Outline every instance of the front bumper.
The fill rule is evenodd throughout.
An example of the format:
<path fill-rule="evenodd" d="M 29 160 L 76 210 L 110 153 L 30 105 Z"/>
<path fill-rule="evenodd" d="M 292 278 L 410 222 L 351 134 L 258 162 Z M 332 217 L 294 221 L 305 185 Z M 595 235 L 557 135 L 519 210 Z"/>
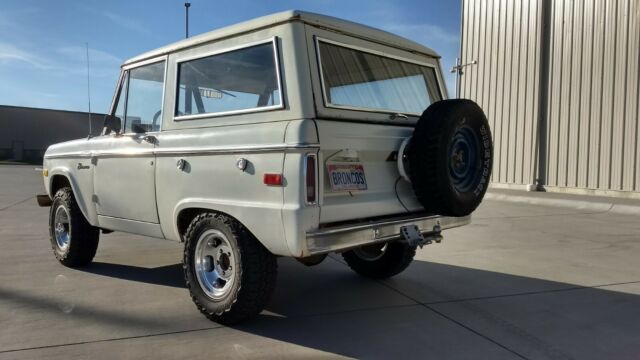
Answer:
<path fill-rule="evenodd" d="M 380 220 L 354 224 L 343 225 L 315 230 L 306 233 L 307 248 L 310 255 L 314 255 L 346 250 L 364 245 L 401 239 L 400 231 L 401 227 L 409 225 L 416 225 L 424 235 L 428 235 L 443 230 L 466 225 L 471 222 L 471 216 L 459 217 L 447 217 L 436 215 L 420 216 L 416 215 L 387 218 Z"/>

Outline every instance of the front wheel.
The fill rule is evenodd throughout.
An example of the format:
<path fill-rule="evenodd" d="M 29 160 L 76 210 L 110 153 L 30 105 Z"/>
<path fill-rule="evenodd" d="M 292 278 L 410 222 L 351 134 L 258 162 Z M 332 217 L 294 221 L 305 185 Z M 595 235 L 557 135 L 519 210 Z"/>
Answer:
<path fill-rule="evenodd" d="M 228 325 L 237 323 L 257 315 L 266 306 L 275 287 L 277 268 L 276 257 L 272 254 L 243 226 L 235 220 L 221 214 L 203 213 L 194 218 L 186 232 L 183 267 L 186 283 L 192 298 L 198 309 L 210 320 Z"/>
<path fill-rule="evenodd" d="M 342 255 L 348 266 L 354 271 L 360 275 L 371 278 L 380 279 L 387 278 L 398 274 L 406 269 L 410 264 L 415 256 L 416 246 L 412 246 L 405 242 L 396 241 L 382 244 L 375 244 L 363 246 L 343 253 Z"/>
<path fill-rule="evenodd" d="M 58 190 L 54 196 L 50 211 L 49 228 L 51 245 L 55 256 L 59 262 L 68 267 L 78 267 L 87 265 L 91 262 L 95 255 L 97 250 L 99 239 L 99 229 L 89 224 L 79 208 L 71 188 L 65 187 Z"/>

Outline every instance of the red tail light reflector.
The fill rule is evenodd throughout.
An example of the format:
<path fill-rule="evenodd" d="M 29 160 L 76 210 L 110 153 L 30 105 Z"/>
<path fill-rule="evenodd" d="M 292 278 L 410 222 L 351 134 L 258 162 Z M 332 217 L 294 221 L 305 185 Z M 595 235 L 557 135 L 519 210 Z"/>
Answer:
<path fill-rule="evenodd" d="M 281 186 L 282 184 L 282 174 L 270 173 L 265 173 L 263 177 L 263 181 L 265 185 L 272 186 Z"/>

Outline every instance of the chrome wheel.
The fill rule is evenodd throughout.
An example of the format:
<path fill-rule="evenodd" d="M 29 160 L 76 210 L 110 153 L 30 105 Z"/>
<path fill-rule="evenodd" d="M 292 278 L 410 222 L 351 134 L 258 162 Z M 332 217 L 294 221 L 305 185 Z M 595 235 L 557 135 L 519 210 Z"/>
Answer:
<path fill-rule="evenodd" d="M 54 219 L 54 234 L 56 242 L 58 248 L 63 252 L 69 247 L 70 239 L 70 219 L 68 211 L 64 205 L 59 205 L 55 212 Z"/>
<path fill-rule="evenodd" d="M 216 300 L 223 298 L 233 286 L 236 275 L 236 258 L 229 241 L 225 234 L 218 230 L 210 229 L 201 234 L 197 242 L 194 257 L 195 272 L 199 284 L 201 288 L 209 298 Z"/>
<path fill-rule="evenodd" d="M 375 261 L 381 258 L 385 253 L 387 249 L 387 243 L 382 244 L 374 244 L 360 247 L 353 250 L 356 255 L 363 260 L 368 261 Z"/>

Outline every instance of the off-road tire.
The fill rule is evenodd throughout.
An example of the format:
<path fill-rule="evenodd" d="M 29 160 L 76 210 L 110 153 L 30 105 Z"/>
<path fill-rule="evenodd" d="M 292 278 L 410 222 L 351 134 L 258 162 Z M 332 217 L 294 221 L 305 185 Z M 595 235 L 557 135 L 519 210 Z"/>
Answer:
<path fill-rule="evenodd" d="M 50 240 L 54 255 L 59 262 L 68 267 L 81 267 L 90 264 L 96 253 L 99 241 L 99 229 L 89 224 L 79 208 L 71 187 L 63 187 L 56 192 L 53 198 L 50 210 L 49 228 Z M 55 236 L 55 213 L 60 206 L 64 206 L 69 216 L 69 244 L 67 248 L 63 250 L 58 246 Z"/>
<path fill-rule="evenodd" d="M 411 246 L 405 242 L 395 241 L 387 243 L 387 247 L 381 257 L 375 260 L 366 260 L 359 256 L 356 251 L 352 250 L 342 253 L 344 259 L 349 267 L 358 274 L 362 276 L 377 279 L 382 279 L 394 276 L 405 270 L 410 264 L 415 256 L 416 250 L 416 246 Z"/>
<path fill-rule="evenodd" d="M 192 299 L 199 311 L 211 320 L 224 325 L 232 325 L 256 316 L 267 306 L 276 284 L 277 270 L 277 264 L 276 257 L 267 250 L 245 227 L 236 220 L 222 214 L 207 212 L 198 215 L 192 220 L 184 236 L 185 240 L 183 265 L 184 277 Z M 209 229 L 215 229 L 225 234 L 231 244 L 232 249 L 237 260 L 237 266 L 234 265 L 235 279 L 230 290 L 220 300 L 214 300 L 207 296 L 198 281 L 195 266 L 195 253 L 197 241 L 202 234 Z"/>
<path fill-rule="evenodd" d="M 493 149 L 489 124 L 483 111 L 474 101 L 463 99 L 442 100 L 432 104 L 424 111 L 417 124 L 407 150 L 409 175 L 416 197 L 427 212 L 448 216 L 465 216 L 474 211 L 480 204 L 488 187 L 492 167 Z M 466 158 L 456 163 L 463 167 L 455 167 L 452 153 L 465 154 Z M 454 151 L 461 145 L 466 150 L 459 152 Z M 461 174 L 454 169 L 462 169 Z"/>

